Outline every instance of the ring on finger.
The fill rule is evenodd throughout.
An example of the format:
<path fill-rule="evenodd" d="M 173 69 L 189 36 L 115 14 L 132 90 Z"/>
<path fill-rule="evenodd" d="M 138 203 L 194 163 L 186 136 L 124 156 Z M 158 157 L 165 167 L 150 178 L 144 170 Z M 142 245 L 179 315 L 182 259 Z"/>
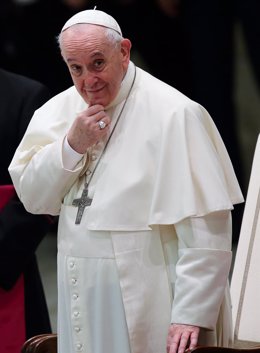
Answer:
<path fill-rule="evenodd" d="M 101 130 L 105 128 L 106 127 L 106 123 L 102 120 L 101 119 L 98 123 L 99 127 Z"/>

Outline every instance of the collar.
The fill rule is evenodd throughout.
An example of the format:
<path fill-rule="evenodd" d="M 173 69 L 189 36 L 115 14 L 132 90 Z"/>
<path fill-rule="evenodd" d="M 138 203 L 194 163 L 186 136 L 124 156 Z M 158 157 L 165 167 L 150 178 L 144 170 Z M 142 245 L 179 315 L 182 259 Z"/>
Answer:
<path fill-rule="evenodd" d="M 108 105 L 105 108 L 105 110 L 109 110 L 107 109 L 114 107 L 119 104 L 124 100 L 125 100 L 127 96 L 133 82 L 135 73 L 135 65 L 130 61 L 127 71 L 123 79 L 118 93 L 114 100 Z"/>

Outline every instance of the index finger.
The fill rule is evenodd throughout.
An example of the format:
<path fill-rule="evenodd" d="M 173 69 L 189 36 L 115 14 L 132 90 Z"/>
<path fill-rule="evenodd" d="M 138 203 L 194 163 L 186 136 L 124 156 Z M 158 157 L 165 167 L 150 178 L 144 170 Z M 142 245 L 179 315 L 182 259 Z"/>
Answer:
<path fill-rule="evenodd" d="M 96 104 L 89 106 L 87 109 L 90 115 L 93 115 L 102 111 L 104 111 L 104 106 L 103 106 L 100 104 Z"/>

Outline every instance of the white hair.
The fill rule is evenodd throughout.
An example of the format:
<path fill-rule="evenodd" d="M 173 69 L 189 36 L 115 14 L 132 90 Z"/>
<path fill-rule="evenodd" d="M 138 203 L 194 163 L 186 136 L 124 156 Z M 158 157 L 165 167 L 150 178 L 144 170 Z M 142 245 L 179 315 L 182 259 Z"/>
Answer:
<path fill-rule="evenodd" d="M 120 43 L 123 38 L 119 33 L 114 30 L 110 28 L 105 28 L 105 34 L 108 40 L 109 41 L 113 44 L 115 44 L 115 46 L 119 43 Z"/>

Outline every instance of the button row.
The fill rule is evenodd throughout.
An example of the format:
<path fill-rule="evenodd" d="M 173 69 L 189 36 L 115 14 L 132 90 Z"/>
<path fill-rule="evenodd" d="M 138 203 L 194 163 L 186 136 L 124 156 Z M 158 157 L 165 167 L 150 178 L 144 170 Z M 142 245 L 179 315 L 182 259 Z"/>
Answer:
<path fill-rule="evenodd" d="M 74 306 L 74 309 L 72 315 L 74 319 L 73 320 L 73 329 L 75 333 L 75 351 L 78 352 L 82 352 L 83 350 L 83 343 L 80 342 L 80 337 L 82 333 L 82 329 L 80 325 L 80 320 L 81 322 L 80 315 L 80 311 L 76 309 L 78 309 L 78 304 L 76 304 L 77 300 L 79 299 L 79 295 L 77 290 L 78 280 L 78 273 L 77 271 L 76 260 L 71 258 L 68 264 L 69 271 L 70 283 L 74 286 L 74 290 L 72 294 L 72 299 L 74 304 L 72 304 L 72 309 Z"/>

